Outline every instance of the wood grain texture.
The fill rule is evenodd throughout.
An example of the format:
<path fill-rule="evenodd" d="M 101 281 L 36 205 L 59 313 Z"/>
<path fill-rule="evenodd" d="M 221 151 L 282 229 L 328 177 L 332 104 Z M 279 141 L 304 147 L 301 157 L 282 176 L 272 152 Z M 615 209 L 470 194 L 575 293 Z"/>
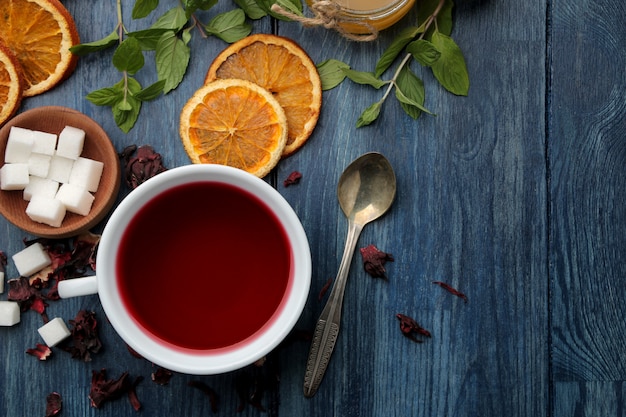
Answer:
<path fill-rule="evenodd" d="M 105 368 L 112 378 L 125 371 L 145 378 L 136 389 L 146 416 L 213 416 L 207 396 L 187 384 L 196 379 L 212 387 L 219 395 L 218 415 L 407 417 L 412 416 L 619 416 L 624 414 L 625 335 L 623 286 L 626 214 L 625 163 L 625 6 L 616 0 L 556 0 L 532 2 L 521 0 L 456 0 L 454 38 L 465 53 L 471 80 L 469 97 L 456 97 L 442 90 L 428 71 L 411 64 L 426 84 L 426 106 L 438 115 L 411 120 L 392 99 L 385 104 L 379 121 L 367 128 L 354 128 L 361 110 L 380 98 L 383 92 L 347 81 L 324 93 L 322 111 L 315 133 L 298 153 L 282 161 L 267 180 L 278 188 L 300 217 L 310 242 L 314 266 L 311 293 L 297 329 L 310 333 L 325 303 L 317 298 L 323 285 L 337 273 L 348 226 L 335 197 L 340 172 L 361 153 L 378 150 L 392 162 L 398 179 L 397 198 L 390 212 L 364 229 L 356 248 L 372 244 L 395 257 L 387 266 L 389 280 L 372 279 L 363 269 L 359 253 L 355 254 L 346 290 L 341 331 L 321 389 L 313 399 L 305 399 L 301 389 L 310 342 L 299 333 L 269 356 L 266 365 L 218 376 L 197 377 L 175 374 L 168 386 L 158 386 L 149 379 L 156 366 L 131 355 L 106 320 L 97 296 L 51 302 L 47 314 L 70 321 L 80 309 L 94 310 L 100 321 L 104 350 L 85 364 L 56 349 L 51 360 L 41 363 L 23 352 L 37 343 L 41 318 L 34 312 L 23 313 L 19 326 L 0 329 L 0 414 L 8 416 L 44 416 L 45 396 L 54 390 L 62 393 L 65 416 L 137 416 L 125 398 L 94 410 L 87 399 L 92 371 Z M 102 125 L 119 151 L 129 144 L 152 144 L 170 167 L 190 163 L 177 136 L 179 110 L 203 81 L 208 64 L 226 45 L 215 38 L 203 39 L 195 33 L 191 42 L 192 57 L 186 78 L 174 92 L 144 105 L 138 123 L 128 135 L 114 125 L 110 109 L 94 106 L 83 98 L 88 92 L 118 82 L 121 76 L 110 64 L 111 52 L 82 57 L 74 75 L 55 90 L 24 101 L 20 111 L 45 105 L 62 105 L 82 111 Z M 415 20 L 414 12 L 370 45 L 347 41 L 333 32 L 265 19 L 254 23 L 255 32 L 272 32 L 295 39 L 317 63 L 329 58 L 340 59 L 359 70 L 370 70 L 395 33 Z M 63 2 L 75 18 L 82 41 L 93 41 L 111 32 L 116 24 L 114 2 L 67 0 Z M 419 345 L 401 335 L 395 313 L 411 315 L 433 335 Z M 25 234 L 0 218 L 0 249 L 10 255 L 22 249 Z M 249 403 L 238 413 L 241 391 L 249 394 L 253 382 L 263 381 L 262 412 Z M 430 282 L 445 281 L 468 295 L 468 304 Z M 121 0 L 130 31 L 146 23 L 129 19 L 133 0 Z M 155 69 L 149 65 L 137 76 L 145 86 L 157 80 Z M 285 188 L 281 182 L 295 169 L 303 173 L 301 183 Z M 6 275 L 12 279 L 17 273 L 10 261 Z M 160 11 L 171 7 L 171 1 L 161 0 Z M 129 191 L 123 185 L 119 200 Z"/>
<path fill-rule="evenodd" d="M 555 1 L 552 8 L 552 24 L 551 57 L 552 76 L 549 115 L 549 156 L 551 163 L 550 253 L 552 302 L 553 368 L 555 383 L 555 415 L 594 416 L 623 415 L 623 385 L 626 378 L 626 325 L 624 319 L 626 308 L 624 290 L 626 242 L 623 226 L 626 216 L 625 202 L 626 122 L 626 78 L 624 74 L 626 32 L 623 23 L 626 13 L 624 3 L 615 1 L 592 2 L 584 1 L 571 2 Z"/>

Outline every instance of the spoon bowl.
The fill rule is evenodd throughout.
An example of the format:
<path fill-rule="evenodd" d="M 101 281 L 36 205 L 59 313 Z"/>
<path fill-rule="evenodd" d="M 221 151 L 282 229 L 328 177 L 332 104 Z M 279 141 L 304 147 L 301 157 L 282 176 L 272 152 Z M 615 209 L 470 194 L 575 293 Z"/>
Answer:
<path fill-rule="evenodd" d="M 337 194 L 340 205 L 348 220 L 348 232 L 344 251 L 338 273 L 327 302 L 316 325 L 305 372 L 304 385 L 304 395 L 311 398 L 317 391 L 326 370 L 338 336 L 344 292 L 350 265 L 359 235 L 366 224 L 378 218 L 388 211 L 395 197 L 396 191 L 396 177 L 390 163 L 382 154 L 373 152 L 363 155 L 352 162 L 343 172 L 338 183 Z"/>
<path fill-rule="evenodd" d="M 337 189 L 338 200 L 342 210 L 348 219 L 352 218 L 355 223 L 364 225 L 382 216 L 390 207 L 395 197 L 396 189 L 396 180 L 394 171 L 390 163 L 382 154 L 372 152 L 363 155 L 355 160 L 345 169 L 340 178 Z"/>

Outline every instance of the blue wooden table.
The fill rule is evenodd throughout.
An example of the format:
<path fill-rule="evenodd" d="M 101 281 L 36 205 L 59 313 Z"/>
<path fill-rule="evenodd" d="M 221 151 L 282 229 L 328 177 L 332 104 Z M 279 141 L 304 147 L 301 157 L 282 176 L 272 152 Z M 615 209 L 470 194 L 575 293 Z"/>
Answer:
<path fill-rule="evenodd" d="M 429 72 L 423 71 L 428 108 L 438 115 L 412 120 L 392 101 L 385 105 L 378 122 L 358 130 L 354 124 L 363 109 L 380 98 L 380 91 L 347 81 L 325 94 L 319 123 L 308 143 L 296 154 L 282 161 L 267 179 L 289 200 L 307 231 L 314 265 L 310 297 L 296 329 L 310 332 L 324 304 L 317 297 L 324 284 L 336 274 L 348 226 L 334 194 L 339 175 L 350 161 L 369 150 L 383 152 L 394 166 L 398 180 L 397 198 L 389 214 L 365 228 L 356 247 L 372 244 L 395 257 L 387 266 L 388 280 L 374 279 L 365 273 L 358 255 L 354 258 L 346 292 L 342 330 L 321 390 L 310 400 L 302 395 L 302 383 L 309 342 L 300 336 L 270 356 L 264 366 L 217 376 L 174 375 L 165 387 L 150 381 L 154 365 L 131 355 L 106 320 L 97 296 L 51 302 L 47 314 L 70 321 L 81 308 L 97 313 L 104 349 L 89 362 L 76 361 L 58 349 L 43 363 L 24 352 L 37 343 L 41 317 L 34 312 L 23 313 L 20 325 L 0 330 L 0 416 L 44 416 L 46 395 L 55 390 L 63 397 L 63 416 L 138 416 L 125 398 L 92 409 L 88 397 L 92 371 L 106 370 L 112 379 L 126 372 L 144 379 L 136 388 L 144 416 L 416 416 L 625 416 L 626 408 L 626 299 L 624 291 L 626 268 L 626 5 L 620 0 L 456 0 L 453 37 L 464 52 L 471 80 L 469 97 L 456 97 L 442 90 Z M 102 125 L 119 151 L 131 144 L 155 146 L 169 168 L 190 163 L 178 137 L 178 117 L 183 104 L 202 83 L 209 63 L 227 45 L 219 39 L 193 36 L 188 74 L 177 90 L 144 105 L 136 126 L 126 135 L 115 124 L 108 108 L 95 106 L 85 99 L 87 92 L 117 83 L 120 74 L 110 65 L 111 51 L 82 57 L 73 76 L 56 89 L 23 102 L 21 111 L 45 105 L 62 105 L 82 111 Z M 254 23 L 254 32 L 275 33 L 295 39 L 317 63 L 333 57 L 368 72 L 398 31 L 416 19 L 413 13 L 371 43 L 354 43 L 328 30 L 265 18 Z M 63 1 L 75 19 L 83 43 L 99 39 L 112 31 L 116 23 L 114 0 Z M 26 234 L 0 218 L 0 249 L 10 256 L 22 248 Z M 420 345 L 402 336 L 395 314 L 408 314 L 433 334 Z M 220 396 L 215 415 L 205 393 L 188 385 L 192 381 L 202 381 Z M 467 304 L 431 282 L 444 281 L 467 294 Z M 294 169 L 304 174 L 300 184 L 286 188 L 281 183 Z M 130 20 L 131 0 L 122 0 L 122 10 L 130 30 L 141 25 Z M 149 65 L 141 74 L 145 86 L 157 78 Z M 239 393 L 256 393 L 243 407 Z M 16 278 L 15 266 L 9 261 L 6 278 Z"/>

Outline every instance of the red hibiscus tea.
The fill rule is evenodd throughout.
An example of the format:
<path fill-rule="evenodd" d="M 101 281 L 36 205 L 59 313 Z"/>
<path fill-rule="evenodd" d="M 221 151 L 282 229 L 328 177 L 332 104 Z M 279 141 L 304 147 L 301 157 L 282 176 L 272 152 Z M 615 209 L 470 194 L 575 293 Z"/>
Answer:
<path fill-rule="evenodd" d="M 184 349 L 199 350 L 221 349 L 252 339 L 262 329 L 270 324 L 283 305 L 290 287 L 293 257 L 287 235 L 279 221 L 267 206 L 256 197 L 246 191 L 230 185 L 217 182 L 200 181 L 174 187 L 154 197 L 133 217 L 123 235 L 117 252 L 116 269 L 117 282 L 123 303 L 136 323 L 162 342 Z"/>

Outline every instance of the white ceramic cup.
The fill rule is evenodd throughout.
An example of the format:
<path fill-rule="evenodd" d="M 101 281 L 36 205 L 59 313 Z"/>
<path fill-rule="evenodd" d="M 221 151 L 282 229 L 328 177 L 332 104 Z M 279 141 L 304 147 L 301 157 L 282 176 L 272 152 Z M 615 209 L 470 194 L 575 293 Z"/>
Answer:
<path fill-rule="evenodd" d="M 311 277 L 311 256 L 307 237 L 299 219 L 287 201 L 272 187 L 264 181 L 241 170 L 219 165 L 200 164 L 173 168 L 157 175 L 142 184 L 126 196 L 112 214 L 105 227 L 98 247 L 96 276 L 64 280 L 59 283 L 59 295 L 64 298 L 98 293 L 107 318 L 121 338 L 132 348 L 145 358 L 158 365 L 177 372 L 200 375 L 218 374 L 238 369 L 257 361 L 276 347 L 294 327 L 302 312 L 308 296 Z M 136 213 L 155 196 L 174 187 L 198 181 L 209 181 L 225 183 L 242 189 L 256 196 L 273 212 L 285 231 L 291 251 L 290 276 L 291 281 L 281 303 L 268 325 L 264 325 L 253 337 L 227 349 L 189 351 L 164 343 L 150 334 L 131 317 L 121 297 L 116 277 L 116 263 L 117 251 L 125 230 Z"/>

